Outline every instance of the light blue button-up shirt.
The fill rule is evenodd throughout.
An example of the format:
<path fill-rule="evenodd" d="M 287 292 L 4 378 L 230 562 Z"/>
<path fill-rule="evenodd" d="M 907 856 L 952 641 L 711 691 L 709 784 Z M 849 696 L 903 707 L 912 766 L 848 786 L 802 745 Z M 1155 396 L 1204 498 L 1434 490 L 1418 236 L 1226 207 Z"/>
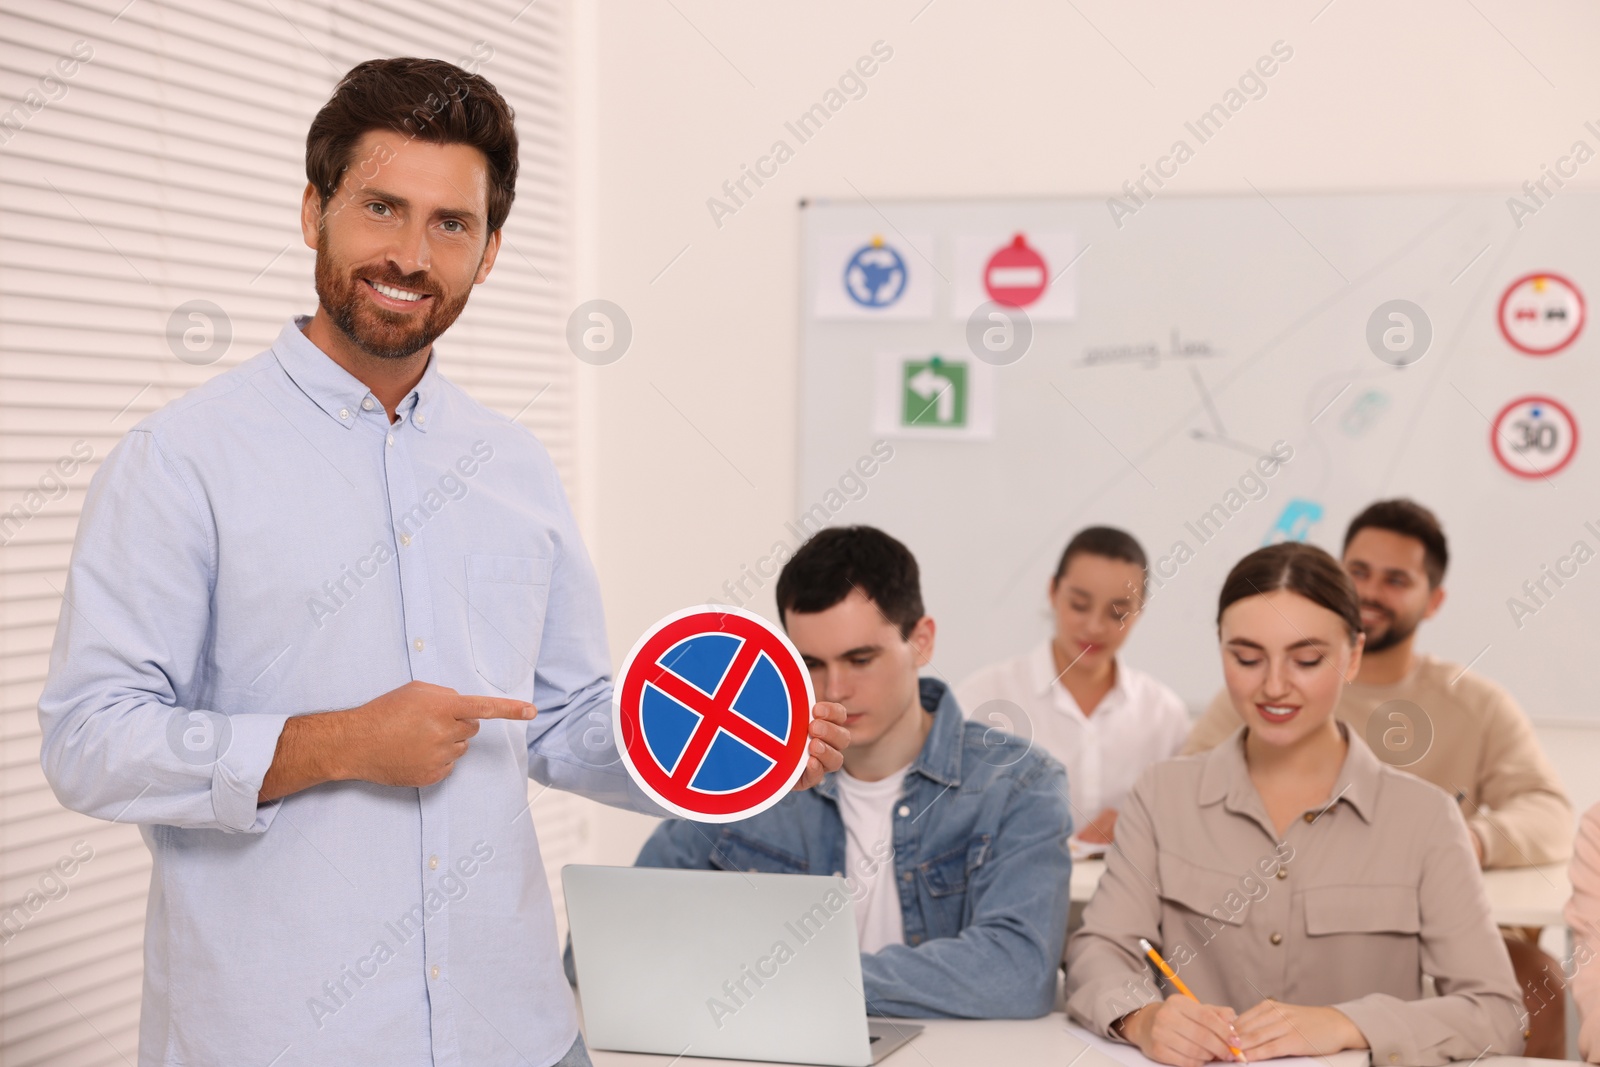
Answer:
<path fill-rule="evenodd" d="M 142 420 L 109 454 L 87 490 L 40 708 L 43 769 L 62 804 L 93 816 L 139 824 L 152 854 L 140 1044 L 140 1067 L 220 1065 L 547 1065 L 562 1056 L 578 1032 L 528 800 L 528 779 L 658 814 L 627 777 L 611 740 L 609 663 L 598 584 L 549 454 L 525 428 L 484 408 L 438 372 L 438 349 L 393 424 L 372 393 L 302 334 L 303 315 L 287 324 L 272 347 Z M 353 707 L 414 680 L 537 703 L 534 722 L 488 719 L 444 782 L 418 790 L 351 781 L 323 784 L 261 806 L 256 799 L 285 720 L 294 714 Z"/>

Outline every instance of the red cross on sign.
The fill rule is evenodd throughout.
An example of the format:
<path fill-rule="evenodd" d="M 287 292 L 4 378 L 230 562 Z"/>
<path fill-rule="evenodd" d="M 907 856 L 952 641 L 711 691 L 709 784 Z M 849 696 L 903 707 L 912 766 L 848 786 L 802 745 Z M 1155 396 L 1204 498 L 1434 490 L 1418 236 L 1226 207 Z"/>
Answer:
<path fill-rule="evenodd" d="M 652 799 L 680 816 L 700 822 L 729 822 L 749 817 L 779 802 L 795 786 L 806 764 L 814 694 L 803 660 L 784 634 L 761 617 L 740 609 L 713 605 L 688 609 L 664 618 L 643 635 L 625 659 L 612 698 L 620 755 L 633 778 Z"/>

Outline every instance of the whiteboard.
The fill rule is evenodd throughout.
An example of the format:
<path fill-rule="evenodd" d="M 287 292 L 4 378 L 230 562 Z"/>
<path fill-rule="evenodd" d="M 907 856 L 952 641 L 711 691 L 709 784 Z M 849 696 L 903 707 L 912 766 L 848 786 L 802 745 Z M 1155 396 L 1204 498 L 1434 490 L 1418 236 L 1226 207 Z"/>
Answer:
<path fill-rule="evenodd" d="M 1527 274 L 1560 276 L 1586 299 L 1600 294 L 1600 193 L 1567 185 L 1530 212 L 1511 212 L 1505 190 L 1313 195 L 1154 196 L 1116 220 L 1105 199 L 825 202 L 803 204 L 798 520 L 875 524 L 905 542 L 919 559 L 926 607 L 939 626 L 932 673 L 956 683 L 980 665 L 1024 651 L 1050 632 L 1046 587 L 1064 543 L 1083 525 L 1125 527 L 1168 572 L 1123 652 L 1201 709 L 1222 683 L 1214 620 L 1217 591 L 1232 564 L 1279 531 L 1286 505 L 1304 500 L 1290 533 L 1339 554 L 1347 521 L 1373 499 L 1410 495 L 1440 514 L 1452 551 L 1442 612 L 1422 626 L 1418 648 L 1473 668 L 1506 686 L 1536 721 L 1600 723 L 1592 682 L 1600 635 L 1600 561 L 1566 561 L 1560 587 L 1545 576 L 1582 541 L 1600 553 L 1600 498 L 1592 443 L 1600 382 L 1594 363 L 1600 329 L 1588 323 L 1555 355 L 1529 355 L 1512 346 L 1500 324 L 1502 296 Z M 1023 358 L 1000 366 L 973 359 L 960 306 L 971 300 L 973 242 L 1018 233 L 1070 237 L 1076 260 L 1056 281 L 1071 285 L 1070 317 L 1042 317 Z M 987 432 L 882 434 L 884 412 L 897 410 L 884 370 L 935 356 L 971 364 L 973 403 L 989 407 Z M 910 316 L 887 317 L 827 289 L 848 285 L 842 253 L 877 239 L 902 255 L 908 293 L 931 291 Z M 1368 343 L 1368 323 L 1379 306 L 1400 298 L 1423 308 L 1433 339 L 1419 360 L 1381 360 Z M 1228 511 L 1226 493 L 1279 440 L 1294 451 L 1260 498 Z M 1509 407 L 1525 397 L 1553 400 L 1574 425 L 1575 448 L 1528 434 L 1529 407 Z M 1511 473 L 1491 447 L 1498 422 L 1503 455 L 1570 457 L 1560 470 L 1531 478 Z M 867 477 L 845 478 L 881 438 L 894 453 Z M 1192 524 L 1221 501 L 1226 513 L 1196 537 Z M 1566 422 L 1536 399 L 1531 418 Z M 1175 567 L 1170 552 L 1185 540 L 1193 556 Z M 1537 604 L 1523 587 L 1544 580 Z M 1514 614 L 1512 597 L 1534 610 Z"/>

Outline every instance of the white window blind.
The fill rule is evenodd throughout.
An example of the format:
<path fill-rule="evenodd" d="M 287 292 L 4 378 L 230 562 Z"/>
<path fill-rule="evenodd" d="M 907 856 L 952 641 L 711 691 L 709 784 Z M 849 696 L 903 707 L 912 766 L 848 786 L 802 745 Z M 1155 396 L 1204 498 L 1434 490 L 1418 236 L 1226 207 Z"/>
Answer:
<path fill-rule="evenodd" d="M 0 1065 L 68 1067 L 132 1063 L 136 1052 L 148 855 L 135 827 L 87 819 L 58 806 L 39 770 L 37 710 L 83 491 L 102 458 L 139 418 L 269 345 L 289 315 L 314 311 L 313 261 L 298 228 L 306 128 L 343 71 L 374 56 L 424 55 L 477 66 L 516 110 L 521 151 L 518 194 L 495 271 L 440 343 L 444 372 L 489 406 L 516 418 L 543 439 L 577 502 L 572 358 L 563 341 L 571 271 L 567 5 L 559 0 L 484 0 L 452 7 L 406 0 L 33 0 L 0 6 Z M 552 875 L 583 846 L 582 807 L 551 790 L 532 804 Z M 199 299 L 223 309 L 216 332 L 191 334 L 187 362 L 168 343 L 173 309 Z M 222 322 L 232 340 L 214 362 L 199 363 L 193 347 L 221 351 Z"/>

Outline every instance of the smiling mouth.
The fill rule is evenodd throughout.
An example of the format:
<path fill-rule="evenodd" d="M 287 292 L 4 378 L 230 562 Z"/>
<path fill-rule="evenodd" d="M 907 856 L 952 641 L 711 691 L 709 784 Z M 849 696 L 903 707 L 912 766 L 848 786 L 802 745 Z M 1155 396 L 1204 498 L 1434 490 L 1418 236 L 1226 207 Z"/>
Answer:
<path fill-rule="evenodd" d="M 430 298 L 431 294 L 423 293 L 368 279 L 361 279 L 381 306 L 399 309 L 409 309 L 422 305 Z"/>
<path fill-rule="evenodd" d="M 1293 718 L 1301 710 L 1298 706 L 1258 704 L 1256 706 L 1264 720 L 1270 723 L 1278 723 L 1285 722 Z"/>

